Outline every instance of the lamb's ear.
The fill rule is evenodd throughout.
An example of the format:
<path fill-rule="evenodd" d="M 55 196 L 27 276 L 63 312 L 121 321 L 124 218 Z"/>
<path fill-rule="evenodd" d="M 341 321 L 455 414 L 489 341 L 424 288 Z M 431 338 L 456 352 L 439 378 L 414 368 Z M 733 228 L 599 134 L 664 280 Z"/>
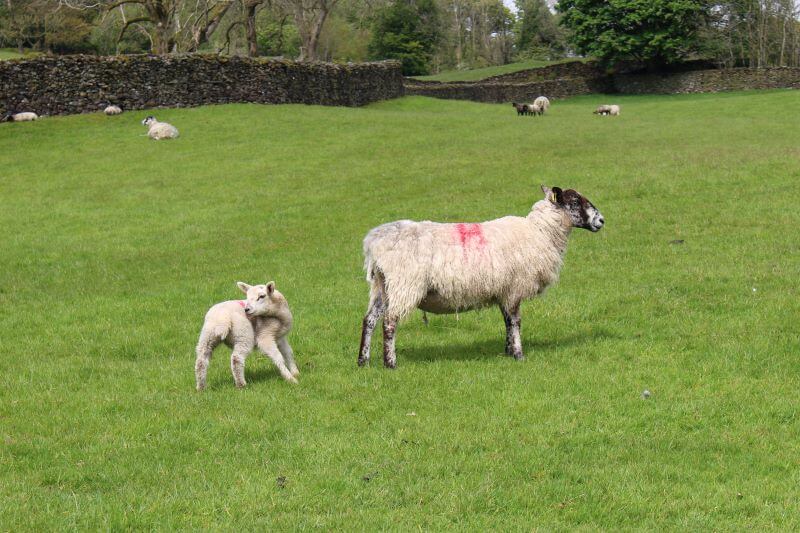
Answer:
<path fill-rule="evenodd" d="M 251 286 L 243 282 L 237 282 L 238 287 L 243 293 L 247 294 L 248 290 L 252 287 Z"/>
<path fill-rule="evenodd" d="M 554 203 L 563 205 L 563 192 L 561 188 L 557 187 L 553 187 L 552 191 L 551 200 Z"/>
<path fill-rule="evenodd" d="M 553 203 L 559 203 L 560 196 L 556 196 L 561 194 L 561 188 L 555 187 L 552 189 L 544 185 L 541 185 L 541 189 L 545 196 L 545 199 L 550 201 Z"/>
<path fill-rule="evenodd" d="M 545 196 L 545 198 L 548 198 L 550 194 L 551 190 L 550 188 L 545 185 L 541 184 L 541 189 Z"/>
<path fill-rule="evenodd" d="M 270 296 L 274 293 L 275 287 L 275 282 L 273 281 L 271 281 L 267 283 L 266 286 L 267 291 Z"/>

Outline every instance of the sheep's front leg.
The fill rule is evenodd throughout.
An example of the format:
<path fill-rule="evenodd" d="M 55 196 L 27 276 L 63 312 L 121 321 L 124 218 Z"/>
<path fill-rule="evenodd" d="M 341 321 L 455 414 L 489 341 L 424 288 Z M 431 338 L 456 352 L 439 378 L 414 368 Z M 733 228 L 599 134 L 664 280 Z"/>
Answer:
<path fill-rule="evenodd" d="M 244 388 L 246 385 L 244 374 L 245 360 L 251 349 L 249 345 L 239 344 L 235 344 L 231 356 L 231 368 L 235 384 L 237 388 Z"/>
<path fill-rule="evenodd" d="M 292 374 L 284 362 L 284 358 L 277 346 L 272 340 L 267 341 L 259 341 L 258 344 L 259 349 L 269 358 L 272 360 L 281 375 L 285 380 L 295 384 L 299 382 L 297 380 Z"/>
<path fill-rule="evenodd" d="M 371 302 L 368 310 L 363 320 L 362 327 L 362 334 L 358 360 L 358 366 L 364 366 L 369 363 L 370 358 L 371 340 L 373 332 L 385 309 L 382 298 L 378 296 Z"/>
<path fill-rule="evenodd" d="M 395 334 L 396 334 L 397 319 L 393 317 L 384 317 L 383 324 L 384 359 L 384 366 L 392 369 L 396 368 Z"/>
<path fill-rule="evenodd" d="M 504 318 L 506 318 L 507 332 L 506 351 L 518 361 L 524 360 L 524 356 L 522 348 L 521 337 L 521 314 L 520 303 L 503 310 Z"/>
<path fill-rule="evenodd" d="M 293 351 L 291 347 L 285 337 L 278 340 L 277 344 L 278 350 L 282 353 L 284 361 L 292 376 L 298 377 L 300 373 L 295 361 L 293 357 Z"/>
<path fill-rule="evenodd" d="M 503 317 L 506 330 L 506 335 L 505 346 L 504 350 L 507 355 L 512 355 L 512 343 L 513 345 L 511 322 L 511 317 L 502 305 L 499 305 Z"/>

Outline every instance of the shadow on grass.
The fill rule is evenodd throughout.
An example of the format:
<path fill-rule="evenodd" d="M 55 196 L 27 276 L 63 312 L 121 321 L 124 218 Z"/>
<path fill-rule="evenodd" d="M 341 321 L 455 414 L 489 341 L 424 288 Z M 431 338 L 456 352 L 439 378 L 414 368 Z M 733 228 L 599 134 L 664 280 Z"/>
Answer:
<path fill-rule="evenodd" d="M 487 340 L 468 343 L 457 343 L 433 346 L 403 346 L 400 334 L 396 345 L 398 359 L 406 359 L 410 362 L 432 362 L 438 360 L 479 360 L 497 357 L 509 357 L 504 353 L 505 337 L 503 333 L 494 340 Z M 555 338 L 551 337 L 547 338 L 523 335 L 523 348 L 527 358 L 533 358 L 543 353 L 556 352 L 560 349 L 587 344 L 592 344 L 597 341 L 623 338 L 618 335 L 605 329 L 594 329 L 568 333 Z M 373 359 L 376 355 L 382 361 L 382 340 L 378 338 L 373 341 Z"/>

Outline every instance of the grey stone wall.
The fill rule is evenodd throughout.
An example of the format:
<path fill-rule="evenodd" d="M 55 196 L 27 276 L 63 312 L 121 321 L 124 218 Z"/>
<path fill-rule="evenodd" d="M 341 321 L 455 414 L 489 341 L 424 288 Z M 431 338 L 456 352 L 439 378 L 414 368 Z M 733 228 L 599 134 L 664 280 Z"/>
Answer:
<path fill-rule="evenodd" d="M 778 68 L 744 68 L 694 71 L 666 74 L 622 74 L 613 76 L 613 85 L 616 92 L 624 94 L 668 94 L 729 91 L 759 89 L 790 88 L 800 88 L 800 68 L 780 67 Z"/>
<path fill-rule="evenodd" d="M 553 98 L 564 98 L 578 95 L 596 93 L 637 94 L 667 94 L 779 88 L 800 88 L 800 68 L 789 67 L 754 69 L 746 68 L 730 69 L 696 70 L 659 74 L 635 73 L 606 75 L 591 64 L 569 63 L 559 70 L 545 72 L 543 81 L 518 81 L 533 79 L 530 71 L 505 75 L 476 82 L 462 82 L 440 83 L 406 79 L 406 94 L 429 96 L 448 99 L 463 99 L 484 102 L 502 103 L 516 101 L 532 101 L 536 96 L 543 95 Z M 553 74 L 566 76 L 558 79 L 545 79 Z"/>
<path fill-rule="evenodd" d="M 197 55 L 173 56 L 134 55 L 109 57 L 91 56 L 48 56 L 25 60 L 0 61 L 0 113 L 11 111 L 31 111 L 49 115 L 78 113 L 96 111 L 108 104 L 116 104 L 127 110 L 157 107 L 179 107 L 240 102 L 267 103 L 298 103 L 345 106 L 358 106 L 403 95 L 403 81 L 400 63 L 395 61 L 354 64 L 306 63 L 282 60 L 254 60 L 246 58 Z"/>

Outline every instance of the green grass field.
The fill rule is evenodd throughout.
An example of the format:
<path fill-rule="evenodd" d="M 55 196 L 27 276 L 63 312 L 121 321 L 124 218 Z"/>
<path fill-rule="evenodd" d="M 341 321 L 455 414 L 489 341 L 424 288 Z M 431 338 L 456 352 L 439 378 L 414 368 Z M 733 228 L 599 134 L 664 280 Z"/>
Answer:
<path fill-rule="evenodd" d="M 476 69 L 447 71 L 435 75 L 421 76 L 414 76 L 415 79 L 444 82 L 459 81 L 475 81 L 484 79 L 490 77 L 534 68 L 538 68 L 564 62 L 576 61 L 573 59 L 556 61 L 528 60 L 501 65 Z"/>
<path fill-rule="evenodd" d="M 178 141 L 150 142 L 139 122 L 148 112 L 52 117 L 34 123 L 0 124 L 0 225 L 3 229 L 0 281 L 0 530 L 340 529 L 583 530 L 795 530 L 800 528 L 800 399 L 797 394 L 800 348 L 800 232 L 796 229 L 800 170 L 798 91 L 733 94 L 612 98 L 623 106 L 620 118 L 599 118 L 590 112 L 610 97 L 596 96 L 557 101 L 545 117 L 518 117 L 510 106 L 407 97 L 358 109 L 305 106 L 230 105 L 154 112 L 181 130 Z M 362 272 L 361 239 L 376 224 L 402 218 L 469 222 L 528 212 L 542 183 L 577 188 L 603 212 L 607 226 L 597 234 L 574 231 L 559 285 L 523 308 L 524 363 L 503 356 L 503 321 L 497 309 L 432 318 L 427 328 L 415 313 L 398 330 L 398 370 L 383 370 L 376 334 L 372 368 L 355 367 L 368 289 Z M 193 349 L 205 310 L 216 301 L 239 298 L 236 281 L 275 281 L 292 306 L 297 325 L 290 337 L 302 372 L 299 387 L 283 382 L 267 359 L 253 354 L 247 364 L 248 389 L 234 390 L 227 349 L 219 349 L 209 371 L 209 391 L 194 392 Z"/>

